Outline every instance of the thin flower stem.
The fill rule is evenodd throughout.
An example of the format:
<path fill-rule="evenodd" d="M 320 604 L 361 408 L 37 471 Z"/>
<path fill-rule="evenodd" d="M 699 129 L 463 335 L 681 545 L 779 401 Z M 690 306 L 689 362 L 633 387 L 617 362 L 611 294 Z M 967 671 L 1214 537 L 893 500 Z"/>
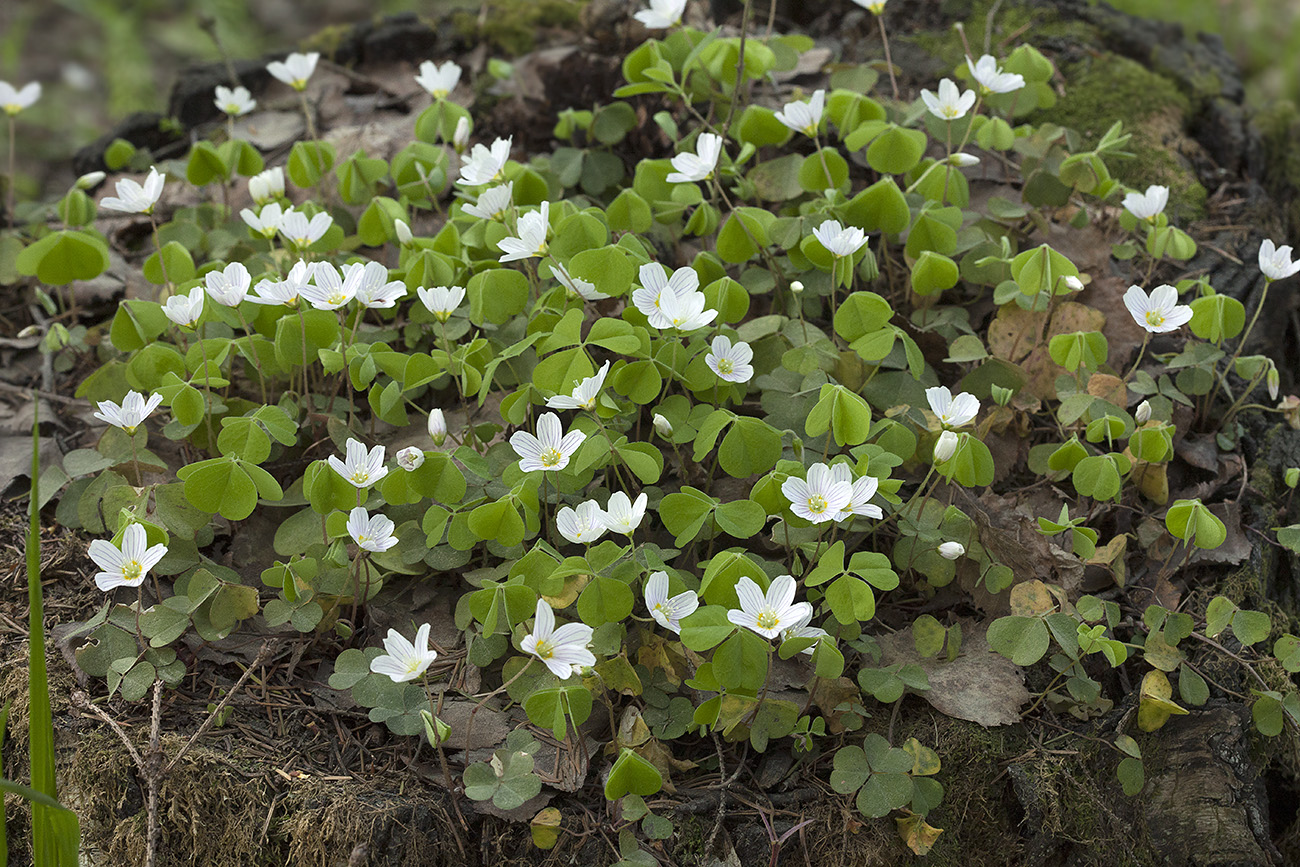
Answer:
<path fill-rule="evenodd" d="M 7 176 L 7 198 L 6 213 L 9 218 L 10 227 L 17 226 L 15 210 L 16 150 L 16 127 L 15 116 L 11 114 L 8 118 L 8 136 L 9 142 Z"/>
<path fill-rule="evenodd" d="M 1240 356 L 1249 338 L 1266 302 L 1269 289 L 1274 281 L 1270 278 L 1265 277 L 1265 285 L 1261 295 L 1260 300 L 1252 317 L 1241 337 L 1233 354 L 1226 364 L 1223 376 L 1216 381 L 1215 387 L 1207 401 L 1206 406 L 1207 411 L 1212 407 L 1212 403 L 1227 376 L 1233 369 L 1235 362 Z M 1250 393 L 1249 389 L 1243 393 L 1243 398 Z"/>
<path fill-rule="evenodd" d="M 1145 332 L 1143 341 L 1141 345 L 1139 353 L 1133 364 L 1124 378 L 1123 382 L 1127 383 L 1130 378 L 1135 374 L 1139 367 L 1150 340 L 1150 332 Z"/>
<path fill-rule="evenodd" d="M 466 726 L 466 754 L 468 763 L 468 754 L 470 749 L 472 728 L 476 714 L 484 705 L 490 699 L 504 691 L 530 669 L 535 657 L 530 656 L 523 667 L 513 676 L 499 687 L 484 696 L 471 711 Z"/>
<path fill-rule="evenodd" d="M 259 378 L 259 388 L 263 405 L 267 403 L 266 378 L 256 351 L 252 344 L 253 329 L 250 326 L 241 309 L 236 305 L 234 309 L 239 317 L 241 323 L 249 342 L 249 351 Z"/>
<path fill-rule="evenodd" d="M 891 55 L 889 43 L 884 23 L 882 14 L 877 14 L 876 17 L 882 39 L 883 48 L 892 88 L 893 97 L 896 100 L 900 99 L 900 95 Z"/>
<path fill-rule="evenodd" d="M 162 272 L 166 288 L 167 297 L 171 295 L 173 290 L 173 284 L 167 272 L 166 264 L 161 252 L 161 247 L 156 219 L 152 209 L 150 209 L 149 216 L 152 230 L 152 234 L 159 260 L 159 265 Z"/>
<path fill-rule="evenodd" d="M 204 384 L 207 400 L 204 416 L 208 438 L 208 445 L 209 451 L 216 446 L 216 438 L 213 431 L 211 415 L 213 404 L 213 398 L 210 380 L 210 369 L 205 340 L 201 332 L 197 330 L 200 323 L 196 323 L 196 333 L 204 366 Z"/>

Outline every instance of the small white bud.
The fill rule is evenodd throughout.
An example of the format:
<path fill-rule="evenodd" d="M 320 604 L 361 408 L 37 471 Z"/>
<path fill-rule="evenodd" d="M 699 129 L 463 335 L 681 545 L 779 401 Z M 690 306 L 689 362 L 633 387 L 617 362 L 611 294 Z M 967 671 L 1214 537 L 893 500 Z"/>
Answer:
<path fill-rule="evenodd" d="M 1266 376 L 1266 381 L 1269 394 L 1271 400 L 1276 400 L 1279 394 L 1280 382 L 1280 375 L 1275 365 L 1270 360 L 1270 366 Z"/>
<path fill-rule="evenodd" d="M 943 543 L 938 547 L 938 551 L 941 556 L 949 560 L 956 560 L 965 554 L 965 547 L 961 543 L 951 541 Z"/>
<path fill-rule="evenodd" d="M 92 171 L 79 177 L 75 183 L 75 187 L 84 190 L 88 190 L 102 182 L 106 176 L 106 173 L 102 171 Z"/>
<path fill-rule="evenodd" d="M 1138 406 L 1135 412 L 1135 419 L 1137 423 L 1142 424 L 1149 420 L 1151 416 L 1152 409 L 1149 401 L 1143 400 Z"/>
<path fill-rule="evenodd" d="M 399 450 L 396 456 L 396 462 L 402 469 L 408 472 L 414 471 L 422 465 L 425 459 L 423 451 L 415 447 L 409 447 Z"/>
<path fill-rule="evenodd" d="M 1084 283 L 1076 276 L 1068 275 L 1063 278 L 1065 284 L 1068 289 L 1075 292 L 1080 291 L 1084 288 Z"/>
<path fill-rule="evenodd" d="M 968 167 L 978 165 L 980 161 L 979 157 L 973 155 L 964 153 L 954 153 L 946 160 L 949 164 L 955 167 Z"/>
<path fill-rule="evenodd" d="M 399 219 L 394 221 L 394 225 L 395 233 L 400 244 L 404 245 L 408 244 L 412 241 L 413 236 L 409 226 L 405 221 Z"/>
<path fill-rule="evenodd" d="M 939 437 L 934 448 L 934 457 L 935 463 L 941 463 L 947 461 L 954 455 L 959 444 L 960 436 L 956 433 L 946 429 Z"/>
<path fill-rule="evenodd" d="M 673 427 L 667 418 L 660 414 L 655 413 L 652 420 L 656 430 L 662 437 L 666 439 L 672 436 L 673 432 Z"/>
<path fill-rule="evenodd" d="M 453 147 L 458 154 L 462 153 L 468 145 L 470 129 L 468 120 L 465 116 L 461 116 L 458 120 L 453 136 Z"/>
<path fill-rule="evenodd" d="M 441 446 L 445 442 L 447 435 L 447 428 L 445 418 L 441 409 L 432 409 L 429 415 L 428 422 L 428 432 L 435 445 Z"/>
<path fill-rule="evenodd" d="M 804 284 L 800 281 L 796 280 L 791 282 L 790 287 L 791 291 L 797 293 L 801 293 L 804 289 Z"/>

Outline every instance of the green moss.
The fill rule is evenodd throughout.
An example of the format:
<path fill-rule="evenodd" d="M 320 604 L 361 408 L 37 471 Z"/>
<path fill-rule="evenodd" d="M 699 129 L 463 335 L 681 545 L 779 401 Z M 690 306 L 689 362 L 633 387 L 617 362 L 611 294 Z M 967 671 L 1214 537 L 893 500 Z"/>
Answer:
<path fill-rule="evenodd" d="M 1097 42 L 1097 31 L 1082 21 L 1063 21 L 1053 9 L 1015 2 L 1001 2 L 990 23 L 989 14 L 996 0 L 976 0 L 972 3 L 950 1 L 944 4 L 942 13 L 948 21 L 962 21 L 972 51 L 979 55 L 986 40 L 995 45 L 1009 37 L 1016 36 L 1007 46 L 1005 54 L 1021 43 L 1029 43 L 1041 48 L 1046 40 L 1064 40 L 1081 44 Z M 954 68 L 964 62 L 966 49 L 960 34 L 952 26 L 942 29 L 898 37 L 900 41 L 910 41 L 928 53 Z"/>
<path fill-rule="evenodd" d="M 1284 210 L 1284 218 L 1290 226 L 1300 226 L 1300 164 L 1300 147 L 1295 146 L 1300 133 L 1300 114 L 1294 104 L 1288 101 L 1280 101 L 1259 112 L 1255 120 L 1260 132 L 1265 154 L 1263 162 L 1266 168 L 1264 181 L 1272 201 Z"/>
<path fill-rule="evenodd" d="M 354 31 L 355 26 L 350 24 L 339 24 L 325 27 L 317 31 L 301 43 L 301 51 L 313 51 L 321 53 L 325 58 L 331 58 L 335 56 L 341 43 Z"/>
<path fill-rule="evenodd" d="M 489 0 L 488 14 L 480 30 L 478 13 L 458 12 L 453 15 L 453 24 L 463 38 L 473 41 L 485 41 L 512 56 L 523 55 L 535 48 L 537 29 L 549 27 L 573 28 L 578 25 L 581 11 L 587 0 Z"/>
<path fill-rule="evenodd" d="M 1185 134 L 1185 121 L 1192 108 L 1189 100 L 1173 82 L 1131 60 L 1104 53 L 1066 66 L 1061 70 L 1066 82 L 1065 94 L 1054 108 L 1040 113 L 1035 121 L 1050 121 L 1078 131 L 1089 144 L 1096 142 L 1116 120 L 1123 120 L 1127 131 L 1134 135 L 1126 149 L 1135 156 L 1131 159 L 1116 159 L 1108 163 L 1115 176 L 1129 186 L 1141 189 L 1152 183 L 1170 187 L 1171 210 L 1183 221 L 1203 216 L 1207 192 L 1179 153 L 1195 146 Z"/>

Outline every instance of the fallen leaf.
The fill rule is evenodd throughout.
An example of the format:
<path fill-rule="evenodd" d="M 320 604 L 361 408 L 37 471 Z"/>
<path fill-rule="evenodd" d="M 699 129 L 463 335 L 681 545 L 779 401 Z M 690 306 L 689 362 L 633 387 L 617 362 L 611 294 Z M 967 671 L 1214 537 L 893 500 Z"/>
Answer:
<path fill-rule="evenodd" d="M 1054 611 L 1056 607 L 1056 602 L 1048 588 L 1043 582 L 1035 579 L 1014 585 L 1011 589 L 1010 596 L 1011 614 L 1025 616 L 1036 616 Z"/>
<path fill-rule="evenodd" d="M 912 815 L 896 818 L 899 833 L 901 838 L 916 855 L 921 856 L 927 855 L 944 829 L 932 827 L 925 821 L 924 817 Z"/>
<path fill-rule="evenodd" d="M 1145 675 L 1141 684 L 1138 717 L 1138 725 L 1143 731 L 1150 732 L 1162 727 L 1171 715 L 1187 715 L 1188 711 L 1171 701 L 1172 688 L 1164 672 L 1153 669 Z"/>

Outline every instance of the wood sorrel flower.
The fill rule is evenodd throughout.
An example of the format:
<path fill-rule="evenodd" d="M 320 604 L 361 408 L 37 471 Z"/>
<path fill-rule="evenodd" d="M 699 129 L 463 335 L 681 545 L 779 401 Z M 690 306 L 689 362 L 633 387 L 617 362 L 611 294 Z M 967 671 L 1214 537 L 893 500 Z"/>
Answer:
<path fill-rule="evenodd" d="M 419 298 L 423 304 L 438 321 L 445 323 L 464 300 L 466 292 L 464 288 L 456 286 L 448 287 L 439 286 L 430 288 L 418 287 L 416 291 Z"/>
<path fill-rule="evenodd" d="M 973 60 L 967 56 L 967 66 L 972 77 L 986 93 L 1008 93 L 1025 87 L 1024 77 L 1018 74 L 1002 72 L 995 57 L 986 54 L 980 57 L 978 61 Z"/>
<path fill-rule="evenodd" d="M 388 270 L 381 262 L 371 261 L 364 264 L 357 263 L 343 266 L 344 274 L 358 273 L 355 300 L 362 306 L 368 309 L 383 309 L 392 308 L 398 299 L 405 297 L 408 291 L 405 283 L 400 280 L 388 281 Z"/>
<path fill-rule="evenodd" d="M 958 434 L 950 430 L 944 430 L 940 435 L 935 445 L 933 453 L 934 461 L 936 464 L 944 462 L 948 460 L 954 455 L 959 444 L 960 438 Z"/>
<path fill-rule="evenodd" d="M 204 287 L 194 286 L 187 295 L 183 294 L 174 295 L 168 298 L 163 306 L 163 313 L 176 325 L 187 327 L 192 327 L 200 318 L 203 308 L 205 293 Z"/>
<path fill-rule="evenodd" d="M 559 508 L 556 515 L 557 529 L 564 538 L 572 543 L 590 544 L 600 538 L 606 531 L 603 513 L 595 499 L 581 502 L 575 509 L 567 506 Z"/>
<path fill-rule="evenodd" d="M 974 420 L 980 409 L 979 400 L 972 394 L 963 392 L 954 397 L 946 386 L 926 388 L 926 397 L 931 409 L 943 426 L 961 427 Z"/>
<path fill-rule="evenodd" d="M 425 61 L 421 64 L 419 74 L 415 76 L 416 82 L 428 92 L 434 99 L 443 99 L 458 85 L 462 72 L 461 67 L 449 59 L 440 66 L 436 65 L 431 61 Z"/>
<path fill-rule="evenodd" d="M 248 185 L 249 193 L 255 204 L 260 206 L 266 204 L 274 199 L 284 195 L 285 189 L 285 180 L 283 168 L 275 166 L 249 178 Z"/>
<path fill-rule="evenodd" d="M 785 104 L 782 110 L 775 114 L 776 119 L 793 131 L 802 133 L 813 138 L 817 133 L 824 109 L 825 89 L 817 89 L 808 101 L 795 101 Z"/>
<path fill-rule="evenodd" d="M 699 280 L 697 272 L 689 266 L 677 269 L 669 276 L 667 269 L 659 263 L 651 262 L 639 267 L 639 278 L 642 286 L 634 290 L 632 296 L 633 305 L 647 317 L 651 326 L 660 329 L 672 328 L 671 320 L 663 313 L 663 300 L 668 295 L 682 296 L 694 293 L 698 290 Z"/>
<path fill-rule="evenodd" d="M 521 431 L 514 432 L 509 442 L 520 459 L 520 468 L 523 472 L 555 470 L 564 470 L 572 456 L 585 439 L 587 434 L 577 430 L 564 434 L 557 414 L 548 412 L 541 415 L 537 423 L 537 436 Z"/>
<path fill-rule="evenodd" d="M 938 553 L 947 560 L 956 560 L 965 554 L 965 547 L 961 543 L 953 541 L 949 541 L 943 543 L 938 546 Z"/>
<path fill-rule="evenodd" d="M 552 274 L 566 289 L 570 298 L 580 298 L 586 301 L 591 301 L 603 299 L 610 297 L 608 294 L 597 291 L 594 284 L 570 275 L 560 264 L 552 265 Z"/>
<path fill-rule="evenodd" d="M 686 5 L 686 0 L 649 0 L 649 9 L 641 10 L 635 13 L 634 18 L 650 29 L 663 29 L 675 26 L 681 23 L 681 19 Z"/>
<path fill-rule="evenodd" d="M 1136 218 L 1148 221 L 1154 221 L 1157 216 L 1162 213 L 1167 204 L 1169 191 L 1167 187 L 1159 185 L 1149 185 L 1145 193 L 1133 192 L 1126 194 L 1122 202 L 1123 207 L 1131 213 Z"/>
<path fill-rule="evenodd" d="M 382 552 L 394 547 L 399 541 L 393 534 L 395 523 L 382 514 L 371 516 L 365 508 L 358 506 L 350 511 L 346 526 L 350 536 L 363 550 L 374 552 Z"/>
<path fill-rule="evenodd" d="M 318 262 L 311 265 L 312 283 L 301 286 L 301 295 L 317 310 L 334 310 L 349 304 L 357 293 L 363 273 L 355 270 L 348 272 L 347 279 L 329 262 Z"/>
<path fill-rule="evenodd" d="M 207 293 L 215 302 L 228 307 L 237 307 L 247 296 L 251 283 L 251 277 L 246 267 L 241 262 L 232 262 L 223 269 L 210 271 L 204 276 Z"/>
<path fill-rule="evenodd" d="M 850 500 L 834 518 L 838 521 L 848 519 L 855 515 L 879 519 L 884 516 L 881 508 L 870 503 L 878 488 L 878 479 L 867 474 L 854 481 L 848 464 L 840 462 L 831 466 L 831 475 L 833 479 L 850 484 Z"/>
<path fill-rule="evenodd" d="M 611 494 L 606 508 L 602 514 L 605 527 L 611 532 L 631 536 L 640 525 L 646 512 L 648 496 L 644 491 L 633 502 L 625 492 L 619 491 Z"/>
<path fill-rule="evenodd" d="M 279 231 L 284 217 L 293 212 L 292 208 L 284 208 L 277 202 L 270 202 L 262 206 L 259 214 L 248 208 L 241 209 L 240 216 L 244 223 L 252 230 L 268 240 L 276 235 Z"/>
<path fill-rule="evenodd" d="M 1300 272 L 1300 261 L 1292 262 L 1291 258 L 1292 248 L 1288 246 L 1276 247 L 1272 239 L 1265 239 L 1261 244 L 1258 256 L 1259 268 L 1268 280 L 1272 281 L 1285 279 Z"/>
<path fill-rule="evenodd" d="M 494 220 L 510 208 L 512 203 L 513 181 L 501 185 L 492 187 L 479 194 L 476 204 L 467 204 L 462 207 L 463 212 L 481 219 Z"/>
<path fill-rule="evenodd" d="M 696 153 L 680 153 L 672 158 L 671 163 L 675 171 L 667 175 L 666 180 L 669 183 L 697 182 L 709 179 L 714 174 L 723 146 L 723 140 L 720 136 L 710 133 L 701 133 L 696 141 Z"/>
<path fill-rule="evenodd" d="M 750 362 L 753 356 L 752 350 L 746 342 L 739 341 L 733 345 L 727 336 L 719 335 L 713 338 L 710 352 L 705 359 L 707 365 L 723 381 L 740 383 L 747 382 L 753 377 L 753 368 Z"/>
<path fill-rule="evenodd" d="M 166 175 L 158 172 L 157 168 L 152 166 L 143 186 L 131 178 L 123 178 L 117 181 L 116 186 L 117 195 L 103 198 L 100 203 L 102 208 L 128 213 L 138 213 L 151 214 L 163 191 Z"/>
<path fill-rule="evenodd" d="M 680 634 L 680 620 L 695 612 L 699 604 L 697 594 L 693 591 L 688 590 L 670 598 L 668 594 L 669 588 L 669 577 L 665 571 L 656 571 L 651 573 L 644 590 L 645 604 L 652 618 L 660 625 L 676 634 Z"/>
<path fill-rule="evenodd" d="M 476 144 L 471 151 L 469 158 L 461 165 L 460 176 L 456 183 L 473 186 L 490 183 L 499 179 L 510 154 L 512 143 L 512 137 L 504 139 L 496 138 L 490 149 L 481 144 Z"/>
<path fill-rule="evenodd" d="M 610 362 L 606 361 L 594 376 L 584 378 L 572 391 L 571 395 L 556 395 L 547 399 L 546 406 L 555 409 L 576 409 L 594 411 L 601 390 L 610 367 Z"/>
<path fill-rule="evenodd" d="M 784 630 L 801 621 L 806 624 L 812 617 L 812 606 L 807 602 L 794 603 L 795 581 L 791 575 L 781 575 L 774 579 L 769 586 L 766 594 L 747 576 L 741 575 L 735 587 L 741 608 L 728 611 L 729 622 L 749 629 L 768 639 L 775 638 Z"/>
<path fill-rule="evenodd" d="M 300 248 L 308 247 L 321 239 L 333 224 L 333 218 L 327 213 L 321 212 L 308 219 L 306 215 L 290 208 L 281 218 L 279 229 L 282 236 Z"/>
<path fill-rule="evenodd" d="M 842 226 L 837 220 L 827 220 L 812 230 L 817 240 L 836 258 L 842 258 L 854 255 L 866 242 L 866 235 L 863 229 L 851 226 Z"/>
<path fill-rule="evenodd" d="M 429 413 L 427 425 L 428 432 L 435 445 L 440 446 L 445 442 L 448 431 L 443 411 L 439 408 L 434 408 Z"/>
<path fill-rule="evenodd" d="M 93 416 L 109 424 L 120 428 L 128 434 L 133 434 L 137 428 L 162 402 L 162 395 L 151 394 L 146 401 L 140 392 L 132 390 L 127 393 L 120 406 L 112 401 L 99 401 L 98 410 Z"/>
<path fill-rule="evenodd" d="M 425 460 L 425 456 L 423 451 L 416 447 L 412 446 L 401 449 L 397 452 L 395 459 L 399 467 L 407 472 L 412 472 L 422 466 Z"/>
<path fill-rule="evenodd" d="M 1138 325 L 1151 333 L 1163 333 L 1173 331 L 1185 324 L 1192 318 L 1191 306 L 1177 304 L 1178 292 L 1175 287 L 1168 285 L 1160 285 L 1147 294 L 1139 287 L 1133 284 L 1124 296 L 1124 303 Z"/>
<path fill-rule="evenodd" d="M 431 625 L 426 622 L 418 628 L 414 643 L 408 641 L 396 630 L 390 629 L 382 643 L 386 653 L 373 659 L 370 664 L 370 672 L 388 676 L 395 683 L 409 682 L 422 676 L 438 655 L 428 647 Z"/>
<path fill-rule="evenodd" d="M 289 54 L 284 61 L 273 61 L 267 65 L 267 71 L 274 77 L 298 91 L 303 91 L 312 75 L 320 57 L 319 52 L 312 52 L 305 54 L 295 52 Z"/>
<path fill-rule="evenodd" d="M 359 489 L 367 488 L 381 480 L 389 472 L 384 465 L 385 446 L 377 445 L 368 451 L 364 444 L 350 437 L 346 442 L 346 457 L 344 461 L 333 455 L 328 456 L 328 463 L 340 476 Z"/>
<path fill-rule="evenodd" d="M 547 236 L 549 229 L 549 202 L 542 202 L 539 210 L 523 214 L 518 221 L 518 237 L 507 237 L 500 240 L 497 245 L 503 253 L 499 260 L 501 263 L 543 256 L 547 253 Z"/>
<path fill-rule="evenodd" d="M 159 562 L 168 550 L 166 545 L 158 544 L 147 548 L 147 534 L 144 526 L 134 522 L 124 529 L 120 548 L 106 540 L 95 540 L 90 543 L 88 554 L 101 571 L 95 575 L 96 586 L 103 591 L 108 591 L 120 586 L 136 587 L 142 584 L 148 571 Z"/>
<path fill-rule="evenodd" d="M 791 503 L 791 511 L 797 516 L 812 523 L 821 523 L 836 520 L 838 515 L 849 505 L 852 495 L 852 485 L 845 480 L 837 479 L 825 463 L 817 463 L 808 468 L 806 480 L 793 476 L 788 477 L 782 485 L 782 492 Z"/>
<path fill-rule="evenodd" d="M 214 103 L 219 110 L 232 117 L 238 117 L 249 113 L 255 109 L 257 103 L 248 89 L 242 86 L 238 86 L 233 89 L 218 84 L 215 89 L 215 96 Z"/>
<path fill-rule="evenodd" d="M 587 646 L 592 641 L 593 629 L 583 623 L 570 623 L 556 628 L 554 613 L 545 599 L 538 599 L 533 630 L 521 640 L 521 649 L 542 661 L 553 674 L 562 679 L 566 679 L 574 673 L 575 667 L 594 666 L 596 659 Z"/>
<path fill-rule="evenodd" d="M 780 638 L 782 642 L 793 639 L 806 638 L 818 639 L 829 636 L 828 632 L 822 628 L 809 625 L 811 620 L 812 612 L 810 607 L 807 618 L 801 618 L 791 623 L 791 625 L 781 631 Z M 817 645 L 815 643 L 799 652 L 812 656 Z"/>
<path fill-rule="evenodd" d="M 921 97 L 927 109 L 937 118 L 948 121 L 962 119 L 970 110 L 976 101 L 975 91 L 968 89 L 962 93 L 954 81 L 946 78 L 940 81 L 937 95 L 924 88 L 921 92 Z"/>
<path fill-rule="evenodd" d="M 0 81 L 0 108 L 11 117 L 34 104 L 41 97 L 42 87 L 39 82 L 30 82 L 18 90 L 6 81 Z"/>

